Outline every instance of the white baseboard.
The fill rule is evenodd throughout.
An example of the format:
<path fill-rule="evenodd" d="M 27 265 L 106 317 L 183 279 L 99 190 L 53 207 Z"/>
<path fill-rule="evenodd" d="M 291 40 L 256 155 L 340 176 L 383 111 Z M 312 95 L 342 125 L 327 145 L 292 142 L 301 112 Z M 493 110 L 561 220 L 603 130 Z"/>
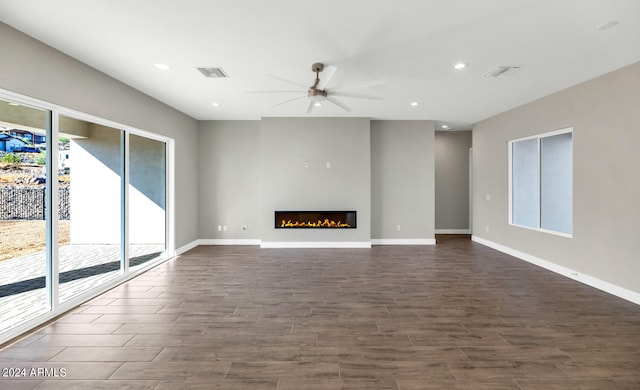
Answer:
<path fill-rule="evenodd" d="M 435 245 L 436 243 L 435 239 L 372 239 L 371 242 L 372 245 Z"/>
<path fill-rule="evenodd" d="M 435 232 L 435 234 L 471 234 L 471 230 L 469 229 L 436 229 Z"/>
<path fill-rule="evenodd" d="M 199 240 L 195 240 L 175 250 L 175 256 L 180 255 L 200 245 Z"/>
<path fill-rule="evenodd" d="M 636 304 L 640 305 L 640 293 L 630 290 L 602 280 L 589 275 L 583 274 L 571 269 L 536 257 L 531 255 L 493 242 L 476 236 L 471 236 L 473 241 L 499 251 L 515 257 L 546 269 L 608 293 Z"/>
<path fill-rule="evenodd" d="M 259 244 L 261 248 L 371 248 L 371 242 L 367 241 L 363 242 L 344 242 L 340 241 L 324 242 L 267 242 L 263 241 Z"/>
<path fill-rule="evenodd" d="M 260 245 L 262 240 L 258 239 L 200 239 L 198 241 L 198 245 Z"/>

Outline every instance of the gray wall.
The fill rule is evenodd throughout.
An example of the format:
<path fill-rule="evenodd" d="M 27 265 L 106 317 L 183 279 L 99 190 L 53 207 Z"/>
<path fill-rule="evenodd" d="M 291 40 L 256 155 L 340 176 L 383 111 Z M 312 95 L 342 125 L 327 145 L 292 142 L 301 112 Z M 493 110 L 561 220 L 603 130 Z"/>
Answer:
<path fill-rule="evenodd" d="M 0 62 L 0 88 L 12 91 L 85 113 L 121 123 L 175 139 L 176 160 L 175 164 L 176 246 L 186 245 L 198 238 L 197 211 L 198 200 L 197 163 L 197 121 L 102 73 L 75 60 L 0 22 L 0 52 L 5 54 Z"/>
<path fill-rule="evenodd" d="M 369 242 L 371 235 L 371 167 L 369 118 L 263 118 L 261 122 L 261 211 L 262 241 L 271 242 L 304 241 L 330 241 Z M 287 230 L 274 228 L 274 210 L 323 210 L 357 210 L 357 229 L 297 229 Z M 309 167 L 305 169 L 305 161 L 309 161 Z M 326 167 L 327 162 L 331 162 L 331 168 Z"/>
<path fill-rule="evenodd" d="M 260 144 L 260 121 L 202 121 L 199 126 L 199 180 L 200 184 L 199 221 L 199 237 L 205 239 L 260 239 L 260 180 L 259 176 L 261 151 Z M 217 231 L 217 225 L 227 225 L 228 231 Z M 246 232 L 241 229 L 242 225 L 248 226 Z"/>
<path fill-rule="evenodd" d="M 640 132 L 640 62 L 544 98 L 478 123 L 473 130 L 474 223 L 473 232 L 477 236 L 636 292 L 640 292 L 640 263 L 638 259 L 640 248 L 637 231 L 640 214 L 639 154 Z M 507 140 L 573 126 L 574 173 L 573 192 L 573 239 L 533 231 L 508 225 Z"/>
<path fill-rule="evenodd" d="M 164 210 L 166 210 L 166 152 L 165 143 L 160 141 L 132 134 L 129 138 L 129 152 L 130 158 L 129 165 L 130 185 L 140 192 L 148 199 Z"/>
<path fill-rule="evenodd" d="M 435 131 L 435 230 L 469 230 L 469 150 L 471 146 L 472 136 L 471 131 Z"/>
<path fill-rule="evenodd" d="M 435 125 L 433 121 L 371 121 L 371 166 L 372 188 L 371 196 L 372 202 L 372 239 L 434 239 L 434 141 Z M 400 224 L 400 232 L 396 229 Z"/>

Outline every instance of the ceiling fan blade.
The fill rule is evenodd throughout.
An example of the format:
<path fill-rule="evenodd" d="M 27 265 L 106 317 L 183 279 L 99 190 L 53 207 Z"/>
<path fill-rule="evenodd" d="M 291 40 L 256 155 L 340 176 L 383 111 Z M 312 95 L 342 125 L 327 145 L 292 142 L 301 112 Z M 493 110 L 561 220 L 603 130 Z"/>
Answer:
<path fill-rule="evenodd" d="M 259 94 L 260 93 L 304 93 L 308 92 L 306 90 L 302 91 L 303 90 L 289 91 L 277 91 L 273 90 L 275 91 L 245 91 L 245 93 Z"/>
<path fill-rule="evenodd" d="M 292 99 L 287 100 L 272 106 L 266 108 L 270 109 L 273 108 L 274 108 L 278 106 L 283 105 L 290 102 L 301 99 L 306 98 L 308 97 L 305 94 L 304 96 L 300 96 Z"/>
<path fill-rule="evenodd" d="M 266 74 L 266 76 L 285 82 L 299 87 L 304 89 L 305 91 L 308 90 L 309 87 L 294 81 L 288 80 L 274 75 L 268 74 Z"/>
<path fill-rule="evenodd" d="M 343 87 L 332 88 L 331 90 L 334 91 L 344 91 L 364 88 L 380 86 L 385 85 L 387 84 L 385 80 L 371 80 L 356 84 L 350 85 Z"/>
<path fill-rule="evenodd" d="M 351 109 L 347 106 L 338 100 L 333 98 L 329 96 L 326 96 L 326 100 L 330 102 L 344 110 L 348 112 L 351 112 Z"/>
<path fill-rule="evenodd" d="M 376 96 L 359 94 L 355 93 L 339 92 L 330 91 L 331 96 L 338 96 L 354 98 L 373 100 L 377 100 L 380 101 L 385 100 L 381 97 Z"/>
<path fill-rule="evenodd" d="M 314 107 L 315 103 L 311 100 L 310 99 L 307 111 L 307 114 L 310 114 L 312 111 Z"/>
<path fill-rule="evenodd" d="M 330 65 L 326 66 L 325 66 L 324 70 L 321 72 L 320 76 L 320 80 L 317 86 L 317 89 L 324 90 L 328 85 L 330 81 L 336 72 L 337 71 L 337 67 Z"/>

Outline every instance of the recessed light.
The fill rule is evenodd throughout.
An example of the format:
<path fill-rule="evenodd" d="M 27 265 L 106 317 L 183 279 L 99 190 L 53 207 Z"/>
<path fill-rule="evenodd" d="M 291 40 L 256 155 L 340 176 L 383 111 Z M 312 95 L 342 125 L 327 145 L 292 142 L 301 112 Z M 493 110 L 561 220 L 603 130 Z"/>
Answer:
<path fill-rule="evenodd" d="M 215 102 L 214 102 L 210 104 L 214 107 L 219 107 L 220 105 L 219 103 Z"/>
<path fill-rule="evenodd" d="M 461 70 L 467 67 L 469 65 L 466 63 L 458 62 L 460 63 L 457 63 L 452 67 L 456 70 Z"/>
<path fill-rule="evenodd" d="M 12 102 L 7 103 L 11 106 L 20 106 L 20 104 L 18 103 Z"/>
<path fill-rule="evenodd" d="M 619 24 L 619 22 L 614 20 L 615 21 L 610 21 L 606 23 L 601 24 L 597 26 L 596 27 L 597 30 L 602 31 L 607 30 L 613 28 Z"/>
<path fill-rule="evenodd" d="M 315 107 L 319 107 L 323 105 L 319 102 L 315 102 L 314 105 Z"/>
<path fill-rule="evenodd" d="M 172 68 L 168 65 L 164 63 L 157 63 L 153 65 L 155 66 L 154 67 L 159 70 L 166 71 L 171 69 Z"/>
<path fill-rule="evenodd" d="M 419 105 L 419 103 L 414 101 L 415 102 L 411 102 L 410 105 L 410 106 L 415 107 Z"/>
<path fill-rule="evenodd" d="M 441 125 L 442 129 L 449 129 L 449 126 L 447 125 L 442 125 L 442 127 Z"/>

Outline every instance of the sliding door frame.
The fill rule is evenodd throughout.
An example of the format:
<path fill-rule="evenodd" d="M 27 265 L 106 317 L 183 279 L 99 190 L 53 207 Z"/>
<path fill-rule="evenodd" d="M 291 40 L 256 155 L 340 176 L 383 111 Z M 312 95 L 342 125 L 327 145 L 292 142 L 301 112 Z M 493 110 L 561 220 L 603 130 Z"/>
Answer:
<path fill-rule="evenodd" d="M 0 345 L 10 341 L 38 326 L 57 317 L 87 301 L 121 284 L 174 257 L 175 253 L 175 206 L 174 202 L 175 180 L 175 141 L 170 138 L 67 108 L 9 91 L 0 89 L 0 99 L 6 100 L 48 111 L 50 128 L 50 137 L 47 133 L 47 162 L 46 205 L 47 210 L 46 223 L 46 274 L 45 274 L 49 311 L 19 325 L 0 335 Z M 57 144 L 59 136 L 59 119 L 60 115 L 114 128 L 122 131 L 121 142 L 122 181 L 121 190 L 121 265 L 121 272 L 119 276 L 81 294 L 61 303 L 59 297 L 59 252 L 58 229 L 59 225 L 58 206 L 58 188 L 57 171 L 58 161 Z M 133 134 L 165 143 L 165 250 L 163 255 L 134 271 L 129 270 L 128 226 L 129 208 L 129 134 Z"/>

